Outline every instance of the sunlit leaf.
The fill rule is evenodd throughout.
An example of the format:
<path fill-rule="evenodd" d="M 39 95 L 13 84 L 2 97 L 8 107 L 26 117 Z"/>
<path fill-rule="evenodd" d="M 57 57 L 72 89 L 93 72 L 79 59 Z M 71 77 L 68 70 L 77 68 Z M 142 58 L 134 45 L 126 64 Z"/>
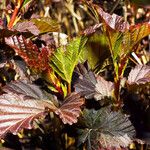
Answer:
<path fill-rule="evenodd" d="M 33 126 L 32 124 L 34 119 L 42 116 L 43 114 L 44 116 L 45 108 L 54 108 L 55 110 L 55 107 L 51 101 L 47 101 L 47 99 L 38 87 L 29 83 L 28 84 L 24 82 L 19 81 L 12 83 L 4 88 L 3 90 L 7 92 L 7 93 L 0 96 L 0 136 L 1 138 L 5 136 L 7 132 L 13 132 L 11 133 L 15 134 L 24 128 L 30 129 L 34 127 Z"/>
<path fill-rule="evenodd" d="M 72 94 L 65 98 L 64 102 L 61 105 L 55 112 L 62 120 L 64 124 L 67 124 L 72 125 L 72 124 L 77 122 L 77 117 L 79 117 L 81 110 L 80 105 L 81 107 L 84 103 L 84 99 L 79 97 L 81 96 L 80 95 L 75 93 L 72 93 Z"/>
<path fill-rule="evenodd" d="M 150 66 L 143 65 L 139 65 L 137 66 L 130 71 L 128 78 L 127 83 L 131 85 L 132 84 L 144 84 L 148 82 L 150 82 Z"/>
<path fill-rule="evenodd" d="M 29 21 L 33 22 L 40 32 L 40 33 L 53 32 L 59 32 L 59 25 L 57 21 L 53 20 L 50 18 L 41 18 L 37 19 L 32 19 Z"/>
<path fill-rule="evenodd" d="M 144 37 L 149 35 L 150 33 L 150 22 L 145 22 L 147 23 L 143 23 L 131 26 L 130 27 L 129 31 L 130 35 L 130 39 L 131 47 L 132 47 L 142 40 Z"/>
<path fill-rule="evenodd" d="M 115 30 L 122 32 L 127 31 L 125 30 L 129 29 L 129 23 L 124 21 L 123 17 L 119 16 L 115 14 L 109 15 L 111 14 L 107 13 L 104 11 L 103 10 L 101 7 L 95 6 L 101 18 L 105 23 L 105 25 L 106 25 Z"/>
<path fill-rule="evenodd" d="M 71 83 L 72 76 L 74 69 L 77 64 L 79 60 L 80 54 L 87 40 L 87 38 L 82 38 L 77 38 L 76 39 L 72 41 L 65 47 L 61 47 L 56 50 L 52 58 L 51 59 L 50 65 L 54 70 L 61 78 L 69 83 Z"/>
<path fill-rule="evenodd" d="M 12 36 L 14 37 L 5 38 L 5 42 L 11 47 L 12 47 L 19 56 L 22 57 L 28 66 L 35 71 L 40 71 L 38 72 L 45 70 L 49 67 L 48 62 L 49 56 L 51 55 L 51 51 L 46 47 L 39 48 L 34 44 L 33 44 L 31 40 L 28 40 L 26 39 L 22 36 Z"/>
<path fill-rule="evenodd" d="M 54 113 L 58 115 L 64 124 L 68 124 L 72 125 L 72 124 L 77 122 L 77 118 L 79 117 L 81 110 L 80 106 L 84 104 L 84 100 L 82 97 L 81 99 L 79 94 L 73 93 L 69 96 L 64 99 L 63 103 L 61 103 L 59 107 L 57 107 L 53 104 L 54 103 L 48 99 L 50 98 L 46 96 L 39 87 L 35 85 L 30 83 L 30 82 L 25 80 L 21 81 L 17 81 L 10 83 L 4 87 L 3 86 L 3 91 L 7 92 L 3 94 L 0 97 L 0 138 L 4 137 L 5 136 L 7 132 L 11 132 L 14 134 L 18 133 L 21 129 L 25 128 L 29 129 L 34 128 L 33 124 L 32 124 L 35 118 L 37 118 L 41 117 L 45 115 L 45 110 L 54 112 Z M 52 99 L 53 101 L 53 97 L 51 97 Z"/>
<path fill-rule="evenodd" d="M 110 148 L 110 149 L 114 148 L 127 147 L 132 141 L 131 137 L 132 138 L 134 136 L 135 132 L 134 128 L 126 115 L 122 114 L 120 111 L 116 112 L 112 111 L 110 107 L 104 107 L 97 111 L 92 109 L 90 110 L 85 109 L 82 116 L 81 121 L 85 123 L 85 129 L 79 129 L 80 136 L 79 137 L 80 144 L 85 142 L 86 141 L 87 141 L 87 145 L 89 149 L 93 149 L 93 150 L 97 149 Z"/>
<path fill-rule="evenodd" d="M 112 95 L 112 93 L 114 89 L 114 84 L 112 82 L 108 81 L 107 81 L 101 77 L 99 75 L 97 78 L 97 82 L 95 86 L 95 91 L 96 91 L 94 95 L 94 97 L 96 100 L 100 100 L 104 98 L 105 97 L 111 97 Z"/>

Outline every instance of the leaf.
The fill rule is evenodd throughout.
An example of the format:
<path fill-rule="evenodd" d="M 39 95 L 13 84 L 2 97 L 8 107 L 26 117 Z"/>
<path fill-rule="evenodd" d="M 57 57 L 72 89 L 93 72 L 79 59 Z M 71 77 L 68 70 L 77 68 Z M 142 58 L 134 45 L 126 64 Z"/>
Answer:
<path fill-rule="evenodd" d="M 51 59 L 50 65 L 54 70 L 62 79 L 66 81 L 70 84 L 71 82 L 72 76 L 74 69 L 78 62 L 80 54 L 87 40 L 87 38 L 79 37 L 81 38 L 76 38 L 76 39 L 70 42 L 71 43 L 67 45 L 66 48 L 62 47 L 58 48 L 55 52 L 52 58 Z"/>
<path fill-rule="evenodd" d="M 4 137 L 5 136 L 7 132 L 11 132 L 15 134 L 24 128 L 30 129 L 34 127 L 32 124 L 34 119 L 43 116 L 45 113 L 45 109 L 49 111 L 51 111 L 58 115 L 62 120 L 64 124 L 68 124 L 72 125 L 72 124 L 77 122 L 77 116 L 78 118 L 81 111 L 80 106 L 84 104 L 84 99 L 79 97 L 81 95 L 74 93 L 73 92 L 70 96 L 66 97 L 62 104 L 58 107 L 55 106 L 52 101 L 50 101 L 48 97 L 44 94 L 38 86 L 34 85 L 29 82 L 25 80 L 22 81 L 16 81 L 9 84 L 4 87 L 3 91 L 8 92 L 0 96 L 0 138 Z"/>
<path fill-rule="evenodd" d="M 108 42 L 105 35 L 104 34 L 100 32 L 101 33 L 97 32 L 99 33 L 95 33 L 89 36 L 88 40 L 85 46 L 85 49 L 83 51 L 84 60 L 88 60 L 88 62 L 90 66 L 91 69 L 95 69 L 95 66 L 102 65 L 106 58 L 110 57 L 109 47 L 108 46 Z"/>
<path fill-rule="evenodd" d="M 27 65 L 36 72 L 37 71 L 43 71 L 49 68 L 48 61 L 50 54 L 51 56 L 51 51 L 46 47 L 39 48 L 34 44 L 33 44 L 31 40 L 28 40 L 24 38 L 24 37 L 20 35 L 21 36 L 15 36 L 7 38 L 5 38 L 5 42 L 8 43 L 6 44 L 13 48 L 18 55 L 23 58 Z"/>
<path fill-rule="evenodd" d="M 115 112 L 112 111 L 110 107 L 104 107 L 97 111 L 92 109 L 90 110 L 85 109 L 83 112 L 83 115 L 81 119 L 85 124 L 85 129 L 82 130 L 81 135 L 80 133 L 79 139 L 82 140 L 84 143 L 85 139 L 88 140 L 88 147 L 94 150 L 96 149 L 107 148 L 111 148 L 109 149 L 116 148 L 126 147 L 132 142 L 131 138 L 134 136 L 135 132 L 134 128 L 126 115 L 122 114 L 121 111 Z M 84 138 L 83 136 L 82 132 L 85 136 Z M 81 139 L 80 138 L 81 136 L 83 138 Z M 86 131 L 84 132 L 83 131 L 84 130 Z"/>
<path fill-rule="evenodd" d="M 146 36 L 148 36 L 150 33 L 150 22 L 145 22 L 147 23 L 143 23 L 136 25 L 130 26 L 129 32 L 130 34 L 130 39 L 132 41 L 130 41 L 132 49 L 133 47 L 134 46 L 141 40 Z"/>
<path fill-rule="evenodd" d="M 34 23 L 30 21 L 22 21 L 24 22 L 19 22 L 12 28 L 16 30 L 16 31 L 23 32 L 30 32 L 34 35 L 39 35 L 40 33 L 40 31 Z"/>
<path fill-rule="evenodd" d="M 95 91 L 95 86 L 97 81 L 96 80 L 94 73 L 92 71 L 88 70 L 89 69 L 83 66 L 85 65 L 79 64 L 77 68 L 78 70 L 79 68 L 78 75 L 79 73 L 79 78 L 75 84 L 74 87 L 75 87 L 75 91 L 81 95 L 81 96 L 85 96 L 86 99 L 90 99 L 94 97 Z"/>
<path fill-rule="evenodd" d="M 3 87 L 3 91 L 7 92 L 8 93 L 14 93 L 20 95 L 20 93 L 23 97 L 23 94 L 25 98 L 40 99 L 48 99 L 38 86 L 35 85 L 30 83 L 28 80 L 19 80 L 17 81 L 11 82 L 5 86 Z"/>
<path fill-rule="evenodd" d="M 114 89 L 114 84 L 112 82 L 104 80 L 102 77 L 98 76 L 97 78 L 97 82 L 95 86 L 95 92 L 96 90 L 94 97 L 96 100 L 100 100 L 106 97 L 108 97 L 112 96 L 112 93 Z"/>
<path fill-rule="evenodd" d="M 62 120 L 64 124 L 67 124 L 72 125 L 72 124 L 77 122 L 77 116 L 78 118 L 81 111 L 80 106 L 82 106 L 84 103 L 84 99 L 79 97 L 81 96 L 80 95 L 75 93 L 72 93 L 72 94 L 65 98 L 64 102 L 62 104 L 55 112 Z"/>
<path fill-rule="evenodd" d="M 22 8 L 23 7 L 24 7 L 33 0 L 24 0 Z"/>
<path fill-rule="evenodd" d="M 129 30 L 129 23 L 124 21 L 123 17 L 119 16 L 115 14 L 109 15 L 111 14 L 105 12 L 105 10 L 104 12 L 102 8 L 95 5 L 95 7 L 100 16 L 103 21 L 104 23 L 105 21 L 105 25 L 109 26 L 110 28 L 116 30 L 116 31 L 125 32 L 128 28 Z"/>
<path fill-rule="evenodd" d="M 13 132 L 11 133 L 15 134 L 24 128 L 30 129 L 34 127 L 33 126 L 32 124 L 34 119 L 37 118 L 41 117 L 43 114 L 44 116 L 45 108 L 54 108 L 55 110 L 55 107 L 52 102 L 48 101 L 45 100 L 48 100 L 43 98 L 45 98 L 38 87 L 34 85 L 23 83 L 25 82 L 18 81 L 16 82 L 11 84 L 5 87 L 4 90 L 9 93 L 7 93 L 0 96 L 0 138 L 4 137 L 5 136 L 7 132 Z"/>
<path fill-rule="evenodd" d="M 40 33 L 55 32 L 59 32 L 59 25 L 55 20 L 51 20 L 53 19 L 47 17 L 47 18 L 42 17 L 44 18 L 34 19 L 36 18 L 29 20 L 32 22 L 33 22 L 40 32 Z"/>
<path fill-rule="evenodd" d="M 136 84 L 144 84 L 148 82 L 150 82 L 150 66 L 142 65 L 137 65 L 135 68 L 130 71 L 127 82 L 129 85 Z"/>

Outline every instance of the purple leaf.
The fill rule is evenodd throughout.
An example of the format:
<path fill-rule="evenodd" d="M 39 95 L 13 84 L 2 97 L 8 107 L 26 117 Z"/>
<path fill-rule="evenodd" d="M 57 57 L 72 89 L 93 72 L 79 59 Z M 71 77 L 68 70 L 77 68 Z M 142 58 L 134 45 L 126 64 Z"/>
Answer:
<path fill-rule="evenodd" d="M 137 65 L 135 68 L 130 71 L 128 78 L 127 83 L 131 85 L 134 84 L 146 84 L 144 83 L 150 82 L 150 66 L 142 65 Z"/>
<path fill-rule="evenodd" d="M 40 32 L 36 25 L 32 22 L 30 21 L 23 21 L 25 22 L 20 22 L 15 25 L 14 29 L 20 32 L 30 32 L 34 35 L 38 35 Z"/>
<path fill-rule="evenodd" d="M 23 81 L 17 81 L 9 84 L 4 87 L 3 90 L 8 93 L 6 93 L 0 96 L 0 138 L 4 137 L 7 132 L 11 132 L 15 134 L 24 128 L 30 129 L 33 128 L 32 123 L 34 119 L 39 117 L 44 114 L 45 110 L 45 108 L 49 108 L 50 110 L 55 111 L 56 108 L 51 101 L 48 101 L 48 99 L 42 92 L 39 87 L 30 83 Z"/>
<path fill-rule="evenodd" d="M 98 76 L 97 79 L 97 83 L 95 89 L 96 92 L 95 93 L 94 97 L 96 100 L 100 100 L 104 98 L 104 97 L 108 97 L 112 96 L 112 92 L 114 88 L 114 84 L 112 82 L 104 80 L 102 77 Z"/>
<path fill-rule="evenodd" d="M 64 124 L 67 124 L 72 125 L 72 124 L 77 122 L 77 116 L 78 118 L 81 111 L 80 105 L 81 107 L 84 103 L 84 99 L 79 97 L 81 96 L 80 95 L 75 93 L 72 93 L 72 94 L 65 98 L 64 102 L 62 104 L 55 112 L 62 120 Z"/>
<path fill-rule="evenodd" d="M 1 95 L 0 98 L 0 138 L 1 138 L 8 132 L 13 132 L 11 133 L 15 134 L 24 128 L 30 129 L 34 127 L 33 126 L 32 124 L 34 119 L 39 117 L 44 114 L 45 109 L 46 107 L 50 107 L 53 105 L 47 101 L 47 102 L 43 100 L 27 99 L 24 98 L 24 95 L 20 94 L 12 93 L 9 92 L 9 93 Z"/>
<path fill-rule="evenodd" d="M 119 16 L 115 14 L 111 15 L 107 13 L 104 11 L 103 10 L 103 9 L 97 6 L 95 6 L 100 16 L 106 25 L 107 25 L 111 28 L 115 30 L 117 30 L 121 32 L 123 32 L 127 30 L 128 28 L 129 30 L 129 26 L 128 22 L 125 22 L 123 18 L 124 17 Z"/>

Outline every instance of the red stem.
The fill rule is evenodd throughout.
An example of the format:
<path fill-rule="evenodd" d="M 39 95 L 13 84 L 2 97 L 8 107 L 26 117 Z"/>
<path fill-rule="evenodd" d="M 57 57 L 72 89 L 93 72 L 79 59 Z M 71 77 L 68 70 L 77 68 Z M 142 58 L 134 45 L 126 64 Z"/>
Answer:
<path fill-rule="evenodd" d="M 8 24 L 8 29 L 11 29 L 12 28 L 18 14 L 20 9 L 21 8 L 24 1 L 25 0 L 20 0 L 20 4 L 19 2 L 17 6 L 16 5 L 14 11 L 11 18 L 9 23 Z"/>

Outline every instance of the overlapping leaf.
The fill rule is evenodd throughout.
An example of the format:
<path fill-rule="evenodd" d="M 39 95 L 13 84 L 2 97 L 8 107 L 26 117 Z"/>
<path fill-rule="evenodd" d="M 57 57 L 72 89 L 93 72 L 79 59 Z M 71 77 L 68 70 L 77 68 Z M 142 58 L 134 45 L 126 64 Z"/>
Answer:
<path fill-rule="evenodd" d="M 104 24 L 115 30 L 122 32 L 125 32 L 128 28 L 129 30 L 129 23 L 124 21 L 123 17 L 119 16 L 115 14 L 111 15 L 110 14 L 105 12 L 104 10 L 103 12 L 103 9 L 97 6 L 95 6 L 101 18 L 106 23 Z"/>
<path fill-rule="evenodd" d="M 53 20 L 52 19 L 47 17 L 47 18 L 32 19 L 30 21 L 34 23 L 40 32 L 40 33 L 53 32 L 59 32 L 59 25 L 57 21 Z"/>
<path fill-rule="evenodd" d="M 66 97 L 64 101 L 60 107 L 61 108 L 58 108 L 55 112 L 62 120 L 64 124 L 68 124 L 72 125 L 72 124 L 77 122 L 77 116 L 78 118 L 81 111 L 80 106 L 82 106 L 84 103 L 84 99 L 79 97 L 81 96 L 80 95 L 75 93 L 72 93 L 70 96 Z"/>
<path fill-rule="evenodd" d="M 34 119 L 41 117 L 43 114 L 44 116 L 45 108 L 53 112 L 59 116 L 64 124 L 68 124 L 73 125 L 71 124 L 76 123 L 81 111 L 80 106 L 84 104 L 84 99 L 79 97 L 81 96 L 80 95 L 73 92 L 70 96 L 66 97 L 62 104 L 61 103 L 60 107 L 56 107 L 41 90 L 38 86 L 32 84 L 24 80 L 22 81 L 16 81 L 9 84 L 3 88 L 3 90 L 8 93 L 6 93 L 0 96 L 0 138 L 4 137 L 5 136 L 7 132 L 11 132 L 15 134 L 24 128 L 30 129 L 34 127 L 33 126 L 32 124 Z"/>
<path fill-rule="evenodd" d="M 79 79 L 78 77 L 77 81 L 74 86 L 75 87 L 75 91 L 86 98 L 87 99 L 95 98 L 96 100 L 100 100 L 106 97 L 111 97 L 114 89 L 114 84 L 111 82 L 106 80 L 99 76 L 97 76 L 97 79 L 94 73 L 83 65 L 81 64 L 80 63 L 76 69 L 77 70 L 78 68 L 77 74 L 79 75 Z"/>
<path fill-rule="evenodd" d="M 127 83 L 131 85 L 134 84 L 144 84 L 148 82 L 150 82 L 150 66 L 143 65 L 139 65 L 137 66 L 133 69 L 130 71 L 128 78 Z"/>
<path fill-rule="evenodd" d="M 22 57 L 29 67 L 35 70 L 36 71 L 41 71 L 45 70 L 49 67 L 48 62 L 49 57 L 51 53 L 47 47 L 44 47 L 40 49 L 34 44 L 29 39 L 29 41 L 22 36 L 12 36 L 14 37 L 5 38 L 6 43 L 15 50 L 15 51 L 18 55 Z"/>
<path fill-rule="evenodd" d="M 127 147 L 132 141 L 131 137 L 132 138 L 134 136 L 135 132 L 134 128 L 131 123 L 127 116 L 123 114 L 119 111 L 120 112 L 113 112 L 110 107 L 105 107 L 97 111 L 92 109 L 93 110 L 84 110 L 82 120 L 85 124 L 85 129 L 80 129 L 79 132 L 80 136 L 79 137 L 79 144 L 83 143 L 88 140 L 88 148 L 93 150 L 103 148 L 114 148 Z"/>
<path fill-rule="evenodd" d="M 85 65 L 79 64 L 77 68 L 76 67 L 77 73 L 79 76 L 79 80 L 78 78 L 77 82 L 74 87 L 75 87 L 75 90 L 78 94 L 79 92 L 81 96 L 85 96 L 86 99 L 90 99 L 94 97 L 95 91 L 95 85 L 97 81 L 96 80 L 94 73 L 84 66 Z"/>
<path fill-rule="evenodd" d="M 30 32 L 34 35 L 39 35 L 40 31 L 34 23 L 30 21 L 25 21 L 17 23 L 14 27 L 14 29 L 20 32 Z"/>
<path fill-rule="evenodd" d="M 112 93 L 114 89 L 114 84 L 112 82 L 104 80 L 102 77 L 98 76 L 97 78 L 97 82 L 95 86 L 95 92 L 96 90 L 94 97 L 96 100 L 100 100 L 104 98 L 105 97 L 111 97 L 112 95 Z"/>
<path fill-rule="evenodd" d="M 106 39 L 108 42 L 109 47 L 113 60 L 115 68 L 115 72 L 117 73 L 117 76 L 123 75 L 124 70 L 127 63 L 129 53 L 133 51 L 134 50 L 134 46 L 140 42 L 144 37 L 149 35 L 150 33 L 150 24 L 149 22 L 143 23 L 137 25 L 129 26 L 128 22 L 123 21 L 123 17 L 121 17 L 115 14 L 111 15 L 107 13 L 101 8 L 97 6 L 95 6 L 96 9 L 99 14 L 101 21 L 102 19 L 104 30 L 105 35 L 106 33 Z M 120 70 L 118 74 L 118 61 L 121 65 Z"/>
<path fill-rule="evenodd" d="M 44 114 L 45 109 L 46 107 L 55 109 L 55 106 L 49 101 L 45 101 L 46 96 L 44 96 L 38 87 L 34 85 L 28 84 L 25 83 L 20 81 L 5 87 L 4 90 L 5 91 L 9 93 L 5 94 L 4 94 L 0 96 L 0 137 L 3 137 L 7 132 L 11 132 L 15 134 L 19 131 L 24 128 L 30 129 L 33 127 L 32 124 L 32 123 L 34 119 L 39 117 Z"/>
<path fill-rule="evenodd" d="M 29 32 L 36 36 L 43 33 L 52 32 L 58 32 L 59 30 L 59 25 L 56 21 L 51 19 L 52 18 L 41 18 L 35 19 L 36 18 L 32 19 L 28 20 L 30 21 L 24 20 L 22 21 L 17 23 L 13 28 L 13 29 L 18 31 L 21 32 Z"/>
<path fill-rule="evenodd" d="M 87 40 L 87 38 L 81 38 L 83 37 L 79 38 L 78 38 L 74 40 L 67 45 L 66 48 L 62 47 L 58 48 L 54 54 L 54 55 L 51 59 L 50 65 L 59 76 L 63 79 L 69 83 L 71 83 L 72 76 L 74 69 L 78 62 L 80 55 L 81 52 Z"/>

